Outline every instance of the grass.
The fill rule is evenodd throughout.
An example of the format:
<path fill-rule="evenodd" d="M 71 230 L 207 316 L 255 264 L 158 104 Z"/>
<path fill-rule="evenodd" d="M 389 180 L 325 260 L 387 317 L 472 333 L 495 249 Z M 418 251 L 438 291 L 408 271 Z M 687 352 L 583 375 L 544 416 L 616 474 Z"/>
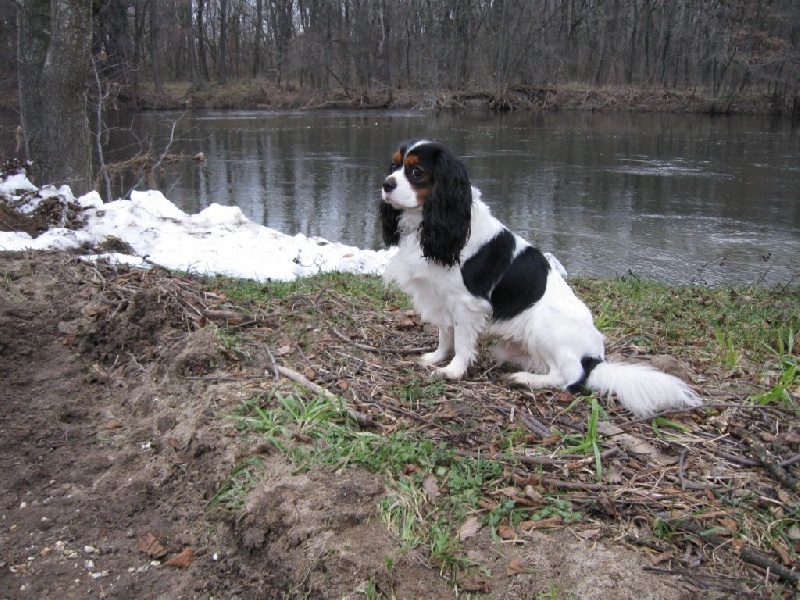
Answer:
<path fill-rule="evenodd" d="M 581 436 L 565 436 L 565 446 L 561 452 L 573 454 L 587 453 L 591 452 L 594 456 L 595 460 L 595 473 L 597 481 L 602 481 L 602 464 L 599 445 L 599 438 L 597 430 L 597 425 L 601 418 L 605 419 L 607 418 L 598 401 L 597 398 L 588 398 L 592 408 L 589 416 L 585 435 Z"/>
<path fill-rule="evenodd" d="M 362 429 L 350 418 L 345 401 L 316 396 L 296 386 L 279 383 L 243 402 L 235 418 L 241 431 L 264 436 L 302 469 L 322 466 L 335 471 L 355 465 L 381 475 L 389 489 L 377 510 L 405 549 L 424 548 L 447 574 L 473 569 L 459 538 L 459 530 L 469 516 L 477 514 L 496 540 L 522 523 L 557 517 L 562 524 L 584 520 L 596 510 L 594 501 L 557 490 L 541 489 L 538 505 L 530 506 L 504 491 L 515 487 L 514 472 L 531 470 L 508 460 L 468 457 L 455 451 L 453 440 L 463 433 L 472 444 L 484 443 L 513 457 L 533 452 L 540 456 L 587 455 L 585 470 L 560 476 L 603 485 L 610 470 L 601 461 L 601 451 L 612 443 L 599 435 L 598 422 L 620 414 L 608 415 L 597 397 L 578 398 L 551 416 L 555 442 L 537 438 L 517 420 L 481 429 L 480 422 L 492 416 L 472 408 L 464 419 L 450 411 L 433 430 L 403 417 L 379 433 Z M 612 280 L 577 279 L 570 282 L 596 315 L 596 322 L 608 339 L 609 353 L 668 354 L 682 359 L 709 389 L 732 389 L 743 405 L 798 413 L 800 314 L 800 287 L 723 287 L 669 286 L 644 280 L 625 278 Z M 276 347 L 288 339 L 302 348 L 307 364 L 322 365 L 327 388 L 344 377 L 351 387 L 333 390 L 368 406 L 374 397 L 434 422 L 438 409 L 473 401 L 494 406 L 494 398 L 480 395 L 503 389 L 501 400 L 511 398 L 506 388 L 476 374 L 466 385 L 456 385 L 429 378 L 408 359 L 361 353 L 342 340 L 319 342 L 331 327 L 338 327 L 354 340 L 364 340 L 371 346 L 401 347 L 425 342 L 418 329 L 397 331 L 393 315 L 412 310 L 407 298 L 377 278 L 333 273 L 287 283 L 265 283 L 218 278 L 208 281 L 217 292 L 251 314 L 268 315 L 269 335 L 261 343 Z M 783 502 L 782 510 L 762 499 L 773 489 L 735 480 L 717 482 L 691 500 L 702 509 L 712 496 L 716 511 L 726 511 L 737 523 L 740 539 L 767 550 L 778 544 L 793 549 L 800 503 Z M 689 420 L 683 415 L 653 418 L 625 431 L 656 441 L 660 448 L 687 448 L 687 461 L 680 467 L 682 476 L 706 482 L 707 466 L 719 461 L 695 434 L 705 424 L 701 415 Z M 239 464 L 214 498 L 215 503 L 238 511 L 259 465 Z M 656 540 L 680 546 L 687 538 L 672 529 L 672 519 L 654 512 L 649 523 Z M 770 423 L 767 412 L 742 415 L 738 427 L 783 432 L 791 429 L 791 422 Z M 627 472 L 632 490 L 660 468 L 651 463 L 638 474 Z M 674 465 L 667 473 L 672 491 L 680 488 Z M 242 345 L 237 334 L 225 342 L 232 353 Z M 537 405 L 549 406 L 554 399 L 537 397 Z M 709 530 L 719 531 L 720 525 L 708 519 Z M 362 366 L 372 360 L 380 372 Z M 515 410 L 526 408 L 515 396 Z M 710 439 L 721 433 L 712 429 Z M 487 431 L 483 440 L 474 436 Z"/>
<path fill-rule="evenodd" d="M 602 315 L 601 329 L 612 339 L 647 347 L 651 353 L 669 353 L 726 367 L 735 366 L 743 358 L 758 364 L 773 357 L 770 348 L 777 348 L 791 337 L 791 332 L 800 330 L 800 286 L 756 286 L 738 287 L 674 286 L 633 278 L 603 280 L 578 278 L 570 281 L 576 291 L 595 313 Z"/>
<path fill-rule="evenodd" d="M 390 491 L 380 504 L 379 511 L 384 521 L 398 537 L 403 549 L 426 546 L 431 556 L 444 570 L 452 573 L 469 566 L 458 539 L 458 530 L 468 515 L 476 511 L 478 504 L 486 495 L 508 483 L 503 464 L 495 460 L 458 457 L 448 448 L 418 435 L 402 431 L 389 435 L 380 435 L 359 430 L 339 404 L 329 398 L 319 397 L 306 398 L 293 389 L 246 400 L 234 417 L 242 430 L 263 434 L 302 470 L 322 464 L 335 471 L 355 465 L 384 475 Z M 523 520 L 535 520 L 562 513 L 568 521 L 576 518 L 567 500 L 552 497 L 550 506 L 535 510 L 517 507 L 513 501 L 502 502 L 485 516 L 484 521 L 494 532 L 503 524 L 514 528 Z M 246 491 L 252 464 L 238 466 L 212 501 L 236 511 L 243 503 L 239 495 Z M 433 485 L 439 497 L 431 497 Z M 297 443 L 299 437 L 308 443 Z"/>

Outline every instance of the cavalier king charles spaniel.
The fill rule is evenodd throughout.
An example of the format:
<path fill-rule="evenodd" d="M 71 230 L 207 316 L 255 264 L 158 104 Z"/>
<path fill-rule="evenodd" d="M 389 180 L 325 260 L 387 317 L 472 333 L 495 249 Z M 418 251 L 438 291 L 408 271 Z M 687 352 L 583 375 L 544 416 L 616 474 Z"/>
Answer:
<path fill-rule="evenodd" d="M 590 310 L 575 294 L 559 272 L 560 265 L 507 228 L 491 214 L 478 189 L 471 185 L 465 166 L 442 144 L 426 140 L 407 142 L 393 155 L 389 172 L 382 185 L 381 219 L 384 242 L 399 249 L 387 265 L 384 277 L 409 294 L 422 319 L 438 326 L 438 349 L 421 357 L 427 367 L 450 361 L 435 372 L 448 379 L 462 378 L 476 357 L 479 335 L 486 333 L 498 338 L 493 355 L 498 362 L 515 364 L 522 369 L 511 376 L 514 381 L 534 389 L 557 388 L 578 392 L 585 388 L 613 395 L 636 416 L 649 416 L 667 409 L 701 406 L 701 398 L 682 380 L 643 364 L 607 362 L 604 357 L 604 338 L 594 325 Z"/>

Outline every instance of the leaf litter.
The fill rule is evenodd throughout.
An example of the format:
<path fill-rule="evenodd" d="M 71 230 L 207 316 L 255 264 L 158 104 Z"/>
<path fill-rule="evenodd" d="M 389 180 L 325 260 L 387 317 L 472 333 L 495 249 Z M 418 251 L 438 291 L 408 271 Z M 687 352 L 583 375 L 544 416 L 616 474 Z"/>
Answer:
<path fill-rule="evenodd" d="M 644 570 L 679 584 L 686 598 L 701 591 L 711 597 L 752 594 L 791 595 L 798 586 L 800 429 L 796 412 L 781 404 L 762 405 L 745 402 L 742 389 L 753 389 L 753 371 L 723 371 L 699 356 L 688 368 L 707 404 L 702 410 L 672 412 L 666 417 L 673 425 L 654 426 L 654 420 L 635 419 L 611 403 L 603 402 L 604 417 L 597 426 L 599 456 L 573 451 L 587 435 L 592 404 L 559 391 L 533 393 L 508 387 L 502 371 L 491 364 L 487 348 L 464 382 L 435 381 L 415 362 L 416 354 L 435 346 L 436 334 L 407 309 L 400 308 L 387 290 L 381 307 L 370 296 L 343 292 L 339 285 L 321 276 L 312 291 L 276 295 L 265 285 L 261 300 L 231 300 L 222 283 L 172 273 L 156 268 L 144 271 L 106 264 L 84 265 L 61 256 L 50 259 L 78 285 L 93 289 L 91 308 L 63 322 L 63 343 L 90 357 L 98 366 L 88 377 L 92 383 L 120 389 L 150 362 L 153 376 L 179 378 L 205 386 L 234 382 L 246 397 L 291 382 L 311 397 L 319 394 L 343 400 L 351 417 L 363 427 L 387 435 L 401 430 L 447 448 L 464 460 L 486 459 L 501 463 L 504 482 L 482 489 L 473 514 L 463 519 L 454 533 L 470 556 L 469 546 L 492 536 L 519 544 L 543 543 L 544 537 L 571 533 L 590 543 L 623 544 L 648 556 Z M 502 589 L 498 580 L 467 568 L 455 578 L 464 591 L 513 594 L 513 585 Z M 505 563 L 508 575 L 520 581 L 538 566 L 517 547 Z M 447 501 L 447 486 L 430 472 L 422 484 L 427 503 L 436 506 Z M 139 538 L 139 550 L 154 558 L 164 557 L 156 539 Z M 106 434 L 125 431 L 125 417 L 104 414 Z M 205 452 L 196 435 L 179 443 L 189 455 Z M 609 354 L 631 354 L 625 339 L 610 340 Z M 178 554 L 187 568 L 196 557 L 188 544 L 178 544 L 193 554 Z M 556 497 L 564 514 L 553 514 L 549 504 Z M 502 507 L 508 510 L 493 525 L 490 518 Z M 178 423 L 162 423 L 160 428 L 172 431 Z M 597 461 L 602 462 L 602 476 L 598 479 Z M 309 573 L 298 590 L 314 578 Z M 296 444 L 314 443 L 300 437 Z"/>

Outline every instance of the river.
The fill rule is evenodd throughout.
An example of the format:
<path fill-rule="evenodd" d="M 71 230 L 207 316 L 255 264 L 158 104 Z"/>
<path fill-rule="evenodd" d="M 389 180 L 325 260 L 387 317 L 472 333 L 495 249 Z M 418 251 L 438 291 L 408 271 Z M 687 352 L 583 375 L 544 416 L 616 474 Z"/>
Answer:
<path fill-rule="evenodd" d="M 109 138 L 109 158 L 129 156 L 146 148 L 163 153 L 174 124 L 174 135 L 168 151 L 192 156 L 202 152 L 205 159 L 165 163 L 155 185 L 185 212 L 197 212 L 213 202 L 239 206 L 250 219 L 289 234 L 298 232 L 368 248 L 381 247 L 378 219 L 379 189 L 392 152 L 401 141 L 422 136 L 444 141 L 464 160 L 474 183 L 500 220 L 544 250 L 553 252 L 572 275 L 608 277 L 630 275 L 673 283 L 784 283 L 800 279 L 800 137 L 790 120 L 767 117 L 657 114 L 540 113 L 446 113 L 435 115 L 404 111 L 212 111 L 188 113 L 139 113 L 119 116 Z"/>

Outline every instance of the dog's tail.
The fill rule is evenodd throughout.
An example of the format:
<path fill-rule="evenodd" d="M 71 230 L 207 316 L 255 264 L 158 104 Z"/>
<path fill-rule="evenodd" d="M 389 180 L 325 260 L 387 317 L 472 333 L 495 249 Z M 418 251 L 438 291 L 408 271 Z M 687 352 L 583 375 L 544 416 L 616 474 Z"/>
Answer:
<path fill-rule="evenodd" d="M 702 405 L 702 399 L 693 389 L 679 378 L 657 370 L 648 365 L 640 364 L 608 362 L 602 361 L 594 365 L 583 385 L 604 395 L 614 394 L 625 407 L 639 417 L 649 416 L 668 409 L 689 408 Z"/>

